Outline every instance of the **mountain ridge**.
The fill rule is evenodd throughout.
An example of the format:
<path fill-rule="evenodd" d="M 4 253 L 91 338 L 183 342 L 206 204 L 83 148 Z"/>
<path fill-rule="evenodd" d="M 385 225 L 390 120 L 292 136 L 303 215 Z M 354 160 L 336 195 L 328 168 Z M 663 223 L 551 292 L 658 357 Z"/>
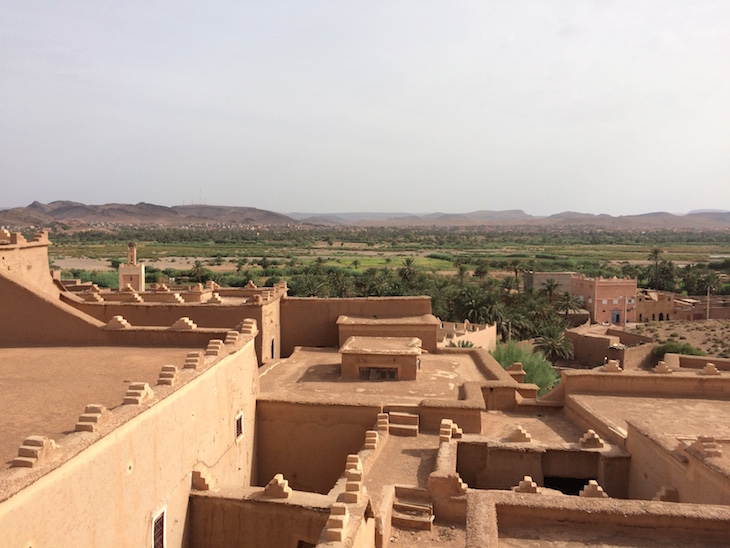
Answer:
<path fill-rule="evenodd" d="M 661 211 L 617 216 L 566 211 L 546 216 L 533 216 L 519 209 L 505 210 L 478 210 L 460 213 L 433 212 L 429 213 L 382 212 L 280 213 L 251 207 L 196 204 L 186 205 L 164 206 L 143 202 L 132 204 L 111 203 L 98 205 L 89 205 L 73 201 L 60 200 L 45 204 L 35 201 L 27 206 L 0 210 L 0 225 L 16 228 L 50 226 L 57 224 L 72 224 L 78 228 L 105 225 L 154 225 L 167 226 L 212 225 L 272 226 L 300 225 L 372 227 L 379 226 L 408 227 L 433 227 L 538 228 L 556 230 L 576 229 L 581 230 L 730 230 L 730 211 L 716 210 L 699 210 L 680 215 Z"/>

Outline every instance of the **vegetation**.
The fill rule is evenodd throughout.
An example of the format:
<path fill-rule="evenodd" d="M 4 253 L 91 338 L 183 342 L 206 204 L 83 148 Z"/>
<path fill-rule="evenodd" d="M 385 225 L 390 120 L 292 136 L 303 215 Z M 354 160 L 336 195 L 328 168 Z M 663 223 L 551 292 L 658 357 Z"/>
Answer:
<path fill-rule="evenodd" d="M 526 346 L 520 345 L 513 341 L 508 343 L 500 343 L 492 353 L 493 356 L 505 369 L 516 362 L 520 362 L 526 374 L 524 382 L 536 384 L 539 388 L 538 396 L 541 396 L 548 392 L 558 384 L 560 380 L 560 374 L 545 357 L 542 352 L 532 350 Z"/>
<path fill-rule="evenodd" d="M 688 343 L 684 343 L 670 340 L 654 348 L 653 352 L 660 360 L 668 353 L 703 356 L 705 352 L 695 347 Z"/>
<path fill-rule="evenodd" d="M 448 347 L 469 348 L 473 348 L 475 344 L 471 341 L 467 340 L 460 340 L 459 339 L 458 344 L 453 341 L 449 341 Z"/>

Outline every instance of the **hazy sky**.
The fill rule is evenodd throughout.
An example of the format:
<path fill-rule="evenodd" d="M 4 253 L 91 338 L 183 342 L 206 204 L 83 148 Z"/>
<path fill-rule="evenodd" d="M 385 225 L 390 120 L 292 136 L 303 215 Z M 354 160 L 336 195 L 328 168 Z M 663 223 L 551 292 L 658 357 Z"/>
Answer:
<path fill-rule="evenodd" d="M 289 2 L 17 1 L 0 0 L 0 208 L 57 200 L 97 203 L 142 201 L 168 205 L 197 202 L 258 207 L 282 212 L 385 211 L 423 212 L 521 209 L 536 216 L 568 210 L 618 215 L 662 210 L 680 213 L 700 208 L 730 209 L 730 4 L 729 0 L 527 1 L 293 1 Z"/>

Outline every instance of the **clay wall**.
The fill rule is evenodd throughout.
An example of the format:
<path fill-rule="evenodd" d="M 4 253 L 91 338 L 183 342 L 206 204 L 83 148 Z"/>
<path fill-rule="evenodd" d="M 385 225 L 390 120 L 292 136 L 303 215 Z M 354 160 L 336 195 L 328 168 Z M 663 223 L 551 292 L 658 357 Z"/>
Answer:
<path fill-rule="evenodd" d="M 619 336 L 619 343 L 629 346 L 634 346 L 644 344 L 653 344 L 653 338 L 618 329 L 608 327 L 606 330 L 606 334 L 610 336 Z"/>
<path fill-rule="evenodd" d="M 711 363 L 715 364 L 716 368 L 721 371 L 730 371 L 730 359 L 706 356 L 695 356 L 669 353 L 664 355 L 664 361 L 669 367 L 691 369 L 703 369 L 707 363 Z"/>
<path fill-rule="evenodd" d="M 641 322 L 645 322 L 659 320 L 661 314 L 662 320 L 666 320 L 675 319 L 675 309 L 674 294 L 666 292 L 649 291 L 643 290 L 637 296 L 637 316 L 636 321 Z M 657 300 L 652 299 L 650 294 L 655 295 Z"/>
<path fill-rule="evenodd" d="M 258 369 L 252 342 L 248 342 L 237 352 L 225 357 L 175 390 L 158 386 L 152 388 L 165 396 L 155 400 L 152 406 L 125 405 L 112 410 L 113 419 L 101 437 L 98 433 L 77 432 L 56 441 L 64 452 L 78 446 L 80 452 L 54 469 L 53 460 L 48 463 L 51 469 L 14 496 L 0 503 L 0 529 L 5 546 L 152 546 L 152 523 L 161 510 L 166 511 L 165 532 L 167 546 L 184 546 L 184 533 L 193 466 L 205 466 L 218 482 L 247 485 L 256 474 L 254 445 L 255 399 L 258 392 Z M 37 474 L 36 469 L 14 469 L 8 472 L 14 479 L 1 482 L 6 488 L 23 479 L 24 474 Z M 243 412 L 243 435 L 236 441 L 235 416 Z"/>
<path fill-rule="evenodd" d="M 393 368 L 397 370 L 397 380 L 415 380 L 417 377 L 417 372 L 418 356 L 412 355 L 402 355 L 398 356 L 390 355 L 356 354 L 345 353 L 341 355 L 342 360 L 341 369 L 341 378 L 351 380 L 361 380 L 360 372 L 361 368 Z"/>
<path fill-rule="evenodd" d="M 336 321 L 340 315 L 373 318 L 386 318 L 420 316 L 431 313 L 431 301 L 429 296 L 419 297 L 350 298 L 346 299 L 294 298 L 288 297 L 281 300 L 281 355 L 285 357 L 290 355 L 296 346 L 339 348 L 339 333 Z"/>
<path fill-rule="evenodd" d="M 567 371 L 563 370 L 561 382 L 566 400 L 571 393 L 602 394 L 628 394 L 663 396 L 682 395 L 700 398 L 716 399 L 730 396 L 730 377 L 716 377 L 700 375 L 696 373 L 664 375 L 647 372 L 604 373 L 595 371 Z"/>
<path fill-rule="evenodd" d="M 412 323 L 375 325 L 359 324 L 339 324 L 339 347 L 343 346 L 349 337 L 353 336 L 372 337 L 398 337 L 417 338 L 422 341 L 422 348 L 429 352 L 434 352 L 437 347 L 437 324 L 432 324 Z"/>
<path fill-rule="evenodd" d="M 591 365 L 602 365 L 608 356 L 610 345 L 619 343 L 619 337 L 613 336 L 584 333 L 568 330 L 565 334 L 568 339 L 573 343 L 575 360 Z"/>
<path fill-rule="evenodd" d="M 628 347 L 619 351 L 619 358 L 613 358 L 609 357 L 609 359 L 618 359 L 625 370 L 634 370 L 647 369 L 656 365 L 659 362 L 653 352 L 654 344 L 645 344 L 640 346 Z"/>
<path fill-rule="evenodd" d="M 572 272 L 535 272 L 527 271 L 523 274 L 525 290 L 532 287 L 537 291 L 543 290 L 543 284 L 549 279 L 553 279 L 559 283 L 560 285 L 557 290 L 559 292 L 569 291 L 571 286 L 571 280 Z"/>
<path fill-rule="evenodd" d="M 189 317 L 198 327 L 232 329 L 244 319 L 255 319 L 260 329 L 256 341 L 256 353 L 261 364 L 272 359 L 271 351 L 273 340 L 274 358 L 278 359 L 279 355 L 280 341 L 278 325 L 279 319 L 279 299 L 267 301 L 262 304 L 248 303 L 243 304 L 167 303 L 138 303 L 82 302 L 66 299 L 71 306 L 81 312 L 104 323 L 119 315 L 123 317 L 133 326 L 152 326 L 169 327 L 182 317 Z"/>
<path fill-rule="evenodd" d="M 305 494 L 294 492 L 289 499 L 243 499 L 249 494 L 245 488 L 227 488 L 223 493 L 210 496 L 206 493 L 192 493 L 190 499 L 190 509 L 188 517 L 189 535 L 189 546 L 199 548 L 253 548 L 268 547 L 297 548 L 301 540 L 310 545 L 316 545 L 322 530 L 325 526 L 330 514 L 330 502 L 324 495 Z M 295 503 L 302 495 L 310 497 L 306 505 Z"/>
<path fill-rule="evenodd" d="M 643 501 L 620 501 L 579 497 L 561 497 L 558 502 L 552 497 L 528 496 L 503 492 L 470 490 L 468 498 L 466 546 L 498 546 L 503 540 L 518 545 L 524 542 L 523 538 L 537 538 L 551 545 L 585 545 L 606 538 L 618 546 L 642 546 L 647 545 L 664 546 L 677 545 L 718 546 L 726 544 L 728 527 L 730 527 L 730 512 L 726 507 L 647 503 Z"/>
<path fill-rule="evenodd" d="M 7 346 L 70 345 L 75 343 L 88 344 L 103 344 L 106 340 L 106 336 L 100 328 L 103 324 L 97 320 L 89 317 L 58 300 L 58 290 L 45 292 L 37 291 L 35 287 L 26 285 L 0 271 L 0 294 L 2 298 L 0 318 L 0 345 Z"/>
<path fill-rule="evenodd" d="M 612 319 L 612 312 L 620 314 L 620 319 L 617 323 L 622 324 L 626 321 L 636 322 L 636 298 L 637 288 L 635 279 L 622 278 L 590 278 L 580 275 L 575 275 L 571 278 L 570 287 L 570 293 L 582 299 L 584 308 L 591 312 L 591 321 L 598 323 L 610 323 Z"/>
<path fill-rule="evenodd" d="M 566 336 L 573 343 L 575 359 L 583 363 L 594 366 L 603 365 L 605 360 L 618 360 L 624 369 L 639 369 L 649 367 L 657 363 L 652 353 L 653 348 L 652 339 L 620 330 L 608 328 L 605 335 L 597 333 L 583 331 L 579 329 L 566 331 Z M 613 344 L 634 345 L 623 348 L 611 348 Z"/>
<path fill-rule="evenodd" d="M 680 502 L 702 504 L 730 505 L 730 477 L 693 455 L 685 453 L 683 461 L 664 447 L 677 447 L 678 441 L 660 433 L 649 433 L 649 428 L 640 422 L 630 423 L 628 424 L 627 449 L 632 455 L 629 492 L 631 498 L 650 500 L 658 493 L 663 486 L 671 486 L 677 489 Z M 664 444 L 659 442 L 664 437 Z"/>
<path fill-rule="evenodd" d="M 377 421 L 377 415 L 381 410 L 380 406 L 327 405 L 312 403 L 293 403 L 260 399 L 257 403 L 257 435 L 258 484 L 265 485 L 276 473 L 282 473 L 293 489 L 318 493 L 328 493 L 345 469 L 347 455 L 357 453 L 362 447 L 366 431 L 372 429 Z"/>
<path fill-rule="evenodd" d="M 51 297 L 56 297 L 59 291 L 53 282 L 49 269 L 48 248 L 49 243 L 46 236 L 45 241 L 31 242 L 14 245 L 0 244 L 0 275 L 5 275 L 17 281 L 21 281 L 26 285 L 34 288 L 35 290 Z"/>
<path fill-rule="evenodd" d="M 525 475 L 529 475 L 540 485 L 544 483 L 542 468 L 542 457 L 545 449 L 537 446 L 524 448 L 518 451 L 491 446 L 486 442 L 477 442 L 471 443 L 459 442 L 457 450 L 457 471 L 464 482 L 468 484 L 470 488 L 481 489 L 508 489 L 519 484 Z"/>
<path fill-rule="evenodd" d="M 599 483 L 609 495 L 615 498 L 625 498 L 628 494 L 629 457 L 609 457 L 594 451 L 582 451 L 575 449 L 556 449 L 535 445 L 517 446 L 491 442 L 459 442 L 457 452 L 457 471 L 461 477 L 471 488 L 508 490 L 517 485 L 527 474 L 539 485 L 544 485 L 545 477 L 579 478 L 597 479 Z"/>

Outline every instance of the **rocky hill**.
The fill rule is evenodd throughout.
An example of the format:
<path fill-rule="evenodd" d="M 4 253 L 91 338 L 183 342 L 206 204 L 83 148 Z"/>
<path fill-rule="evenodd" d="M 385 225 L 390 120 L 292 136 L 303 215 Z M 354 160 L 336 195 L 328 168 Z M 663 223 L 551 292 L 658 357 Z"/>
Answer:
<path fill-rule="evenodd" d="M 0 225 L 13 227 L 36 226 L 47 226 L 60 223 L 74 226 L 115 225 L 150 225 L 173 226 L 214 224 L 243 225 L 276 225 L 297 224 L 295 220 L 279 213 L 247 207 L 196 205 L 167 207 L 147 203 L 88 205 L 76 202 L 64 201 L 57 201 L 46 204 L 34 202 L 28 206 L 4 210 L 0 210 Z"/>
<path fill-rule="evenodd" d="M 482 210 L 465 213 L 431 213 L 425 214 L 358 212 L 338 213 L 292 213 L 288 215 L 249 207 L 190 205 L 167 207 L 147 203 L 90 205 L 68 201 L 57 201 L 47 204 L 35 202 L 26 207 L 0 210 L 0 226 L 18 228 L 62 225 L 74 229 L 122 225 L 199 226 L 209 225 L 268 226 L 280 226 L 304 223 L 314 225 L 345 226 L 450 227 L 521 228 L 539 230 L 646 230 L 699 230 L 703 231 L 730 230 L 730 212 L 712 210 L 696 211 L 683 215 L 659 212 L 625 216 L 598 215 L 575 212 L 564 212 L 545 217 L 532 216 L 521 210 L 494 211 Z"/>

